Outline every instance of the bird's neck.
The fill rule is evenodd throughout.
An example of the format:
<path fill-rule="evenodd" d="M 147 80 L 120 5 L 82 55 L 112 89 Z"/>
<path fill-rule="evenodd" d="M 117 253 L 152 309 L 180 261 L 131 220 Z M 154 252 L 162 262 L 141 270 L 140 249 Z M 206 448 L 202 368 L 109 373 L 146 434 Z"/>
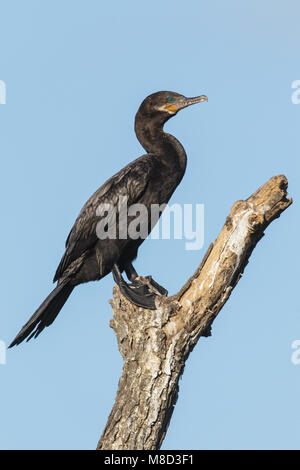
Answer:
<path fill-rule="evenodd" d="M 186 153 L 181 143 L 173 136 L 164 132 L 163 127 L 165 121 L 161 121 L 158 116 L 157 120 L 151 119 L 147 119 L 138 113 L 135 120 L 135 130 L 138 140 L 146 151 L 157 156 L 165 163 L 173 169 L 176 170 L 183 175 L 186 167 L 187 158 Z"/>

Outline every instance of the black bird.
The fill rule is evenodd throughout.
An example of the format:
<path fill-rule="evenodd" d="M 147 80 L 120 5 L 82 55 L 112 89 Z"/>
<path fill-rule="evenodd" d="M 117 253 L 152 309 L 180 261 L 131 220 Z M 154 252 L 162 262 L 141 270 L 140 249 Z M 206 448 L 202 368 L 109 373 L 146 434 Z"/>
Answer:
<path fill-rule="evenodd" d="M 149 96 L 143 101 L 135 117 L 135 130 L 137 138 L 147 153 L 130 163 L 123 169 L 112 177 L 93 194 L 83 207 L 66 241 L 66 249 L 55 274 L 53 282 L 58 281 L 57 285 L 21 330 L 9 347 L 38 336 L 42 330 L 53 322 L 76 285 L 87 282 L 101 279 L 111 272 L 123 295 L 136 305 L 146 308 L 155 309 L 155 294 L 141 281 L 132 265 L 132 261 L 136 258 L 138 249 L 157 221 L 161 212 L 152 221 L 150 216 L 152 204 L 166 205 L 185 173 L 187 158 L 184 148 L 175 137 L 163 131 L 163 124 L 180 110 L 195 103 L 207 101 L 207 97 L 203 95 L 191 98 L 170 91 L 160 91 Z M 125 218 L 121 216 L 120 198 L 127 202 L 126 211 L 133 205 L 138 203 L 147 209 L 147 214 L 139 220 L 145 231 L 145 236 L 133 237 L 126 231 L 134 217 L 127 212 Z M 167 295 L 167 291 L 148 276 L 148 280 L 158 294 Z M 98 234 L 103 220 L 107 223 L 102 229 L 107 232 L 107 237 Z M 126 283 L 122 276 L 124 270 L 131 284 Z M 109 222 L 113 222 L 111 235 L 115 233 L 115 237 L 109 235 Z"/>

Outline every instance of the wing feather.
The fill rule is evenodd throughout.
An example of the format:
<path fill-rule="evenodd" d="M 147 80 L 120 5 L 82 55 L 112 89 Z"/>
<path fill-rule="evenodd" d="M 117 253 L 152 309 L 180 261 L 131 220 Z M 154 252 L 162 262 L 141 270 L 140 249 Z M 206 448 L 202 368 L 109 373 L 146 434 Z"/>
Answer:
<path fill-rule="evenodd" d="M 153 169 L 153 160 L 150 154 L 146 154 L 132 162 L 104 183 L 89 199 L 83 207 L 78 216 L 66 240 L 66 249 L 55 274 L 53 282 L 61 278 L 63 274 L 73 261 L 79 257 L 86 251 L 91 249 L 96 243 L 98 239 L 96 232 L 96 227 L 101 218 L 96 212 L 99 205 L 108 203 L 114 205 L 117 209 L 120 196 L 126 196 L 128 206 L 138 203 L 146 189 Z"/>

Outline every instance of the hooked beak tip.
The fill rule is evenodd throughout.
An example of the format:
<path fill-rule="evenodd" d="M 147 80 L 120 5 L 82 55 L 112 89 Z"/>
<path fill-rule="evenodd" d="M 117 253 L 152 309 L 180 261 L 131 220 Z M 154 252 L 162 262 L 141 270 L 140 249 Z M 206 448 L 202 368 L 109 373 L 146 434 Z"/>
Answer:
<path fill-rule="evenodd" d="M 208 99 L 206 95 L 202 95 L 194 98 L 189 98 L 188 101 L 190 104 L 194 104 L 196 103 L 208 101 Z"/>

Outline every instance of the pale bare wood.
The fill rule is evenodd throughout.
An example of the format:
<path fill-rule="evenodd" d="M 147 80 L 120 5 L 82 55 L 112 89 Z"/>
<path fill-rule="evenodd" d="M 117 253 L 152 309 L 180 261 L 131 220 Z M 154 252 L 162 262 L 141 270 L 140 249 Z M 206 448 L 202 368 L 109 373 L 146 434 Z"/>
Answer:
<path fill-rule="evenodd" d="M 111 325 L 116 334 L 120 352 L 124 358 L 123 372 L 119 382 L 116 400 L 97 449 L 124 450 L 159 450 L 166 433 L 178 394 L 178 382 L 184 368 L 185 362 L 200 337 L 210 335 L 211 324 L 227 300 L 240 278 L 255 246 L 262 237 L 267 226 L 276 218 L 292 203 L 292 199 L 287 199 L 287 180 L 285 176 L 279 175 L 272 178 L 245 201 L 237 201 L 233 206 L 217 239 L 209 248 L 198 269 L 177 294 L 169 298 L 157 297 L 157 310 L 146 310 L 135 306 L 122 296 L 118 288 L 114 287 L 114 298 L 112 302 L 113 318 Z"/>

